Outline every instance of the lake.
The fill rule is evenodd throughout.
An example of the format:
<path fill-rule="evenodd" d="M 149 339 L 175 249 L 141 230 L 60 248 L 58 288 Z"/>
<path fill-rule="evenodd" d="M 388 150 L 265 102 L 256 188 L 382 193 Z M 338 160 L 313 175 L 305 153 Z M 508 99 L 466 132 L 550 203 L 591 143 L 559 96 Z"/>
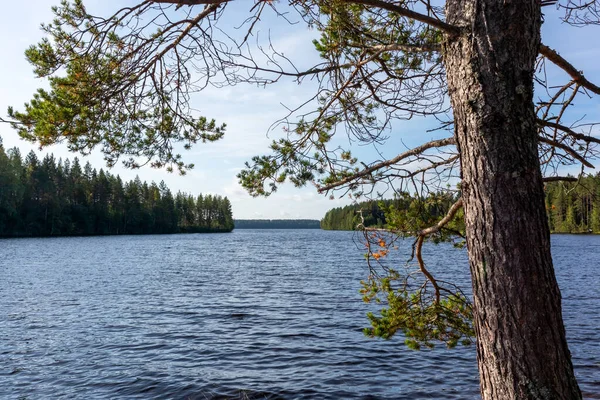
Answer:
<path fill-rule="evenodd" d="M 361 329 L 367 325 L 366 312 L 373 308 L 361 302 L 359 281 L 369 274 L 358 238 L 351 232 L 308 230 L 239 230 L 229 234 L 207 234 L 19 239 L 0 239 L 0 399 L 68 398 L 211 399 L 478 399 L 478 381 L 474 347 L 413 351 L 406 348 L 400 335 L 388 341 L 365 338 Z M 563 309 L 569 343 L 579 383 L 587 398 L 600 398 L 600 236 L 553 235 L 552 240 L 555 266 L 563 297 Z M 445 245 L 426 244 L 423 256 L 431 271 L 469 285 L 466 252 Z M 400 264 L 406 261 L 411 241 L 404 241 L 395 256 Z"/>

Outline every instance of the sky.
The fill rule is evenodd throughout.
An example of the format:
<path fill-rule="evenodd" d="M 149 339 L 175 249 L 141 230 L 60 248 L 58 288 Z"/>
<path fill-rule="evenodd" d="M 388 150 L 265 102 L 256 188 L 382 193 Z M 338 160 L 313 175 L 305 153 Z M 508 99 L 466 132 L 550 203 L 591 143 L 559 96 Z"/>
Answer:
<path fill-rule="evenodd" d="M 313 186 L 297 188 L 288 183 L 268 198 L 251 198 L 238 183 L 236 176 L 251 157 L 268 153 L 268 146 L 272 139 L 280 137 L 282 131 L 270 128 L 274 122 L 286 115 L 286 107 L 302 104 L 314 91 L 313 83 L 307 82 L 300 85 L 290 80 L 284 81 L 264 88 L 247 85 L 221 88 L 211 88 L 195 95 L 192 103 L 202 114 L 228 124 L 225 139 L 215 143 L 198 144 L 191 150 L 184 153 L 184 161 L 195 163 L 195 168 L 184 176 L 146 167 L 132 171 L 117 165 L 109 171 L 128 181 L 138 175 L 142 180 L 159 182 L 163 179 L 173 192 L 182 191 L 194 194 L 209 193 L 227 196 L 232 202 L 234 217 L 238 219 L 279 219 L 298 218 L 321 219 L 328 209 L 351 203 L 352 199 L 346 197 L 330 199 L 326 196 L 318 194 Z M 13 106 L 18 110 L 29 100 L 36 89 L 45 83 L 35 78 L 23 54 L 26 48 L 40 40 L 42 35 L 39 25 L 52 19 L 51 6 L 58 4 L 59 0 L 31 0 L 26 2 L 8 2 L 0 15 L 1 34 L 0 39 L 0 116 L 5 117 L 7 106 Z M 562 24 L 552 7 L 546 7 L 542 34 L 544 43 L 555 49 L 594 83 L 600 84 L 600 47 L 597 43 L 600 36 L 600 26 L 575 28 Z M 318 59 L 311 43 L 317 32 L 308 29 L 305 24 L 290 25 L 271 16 L 272 20 L 266 19 L 262 26 L 269 26 L 276 48 L 295 60 L 301 66 L 309 66 Z M 425 132 L 434 125 L 431 120 L 415 119 L 393 125 L 388 144 L 379 149 L 386 158 L 392 157 L 411 146 L 430 140 L 434 134 Z M 0 124 L 0 134 L 5 148 L 19 147 L 23 154 L 39 149 L 35 145 L 21 140 L 8 124 Z M 87 0 L 83 3 L 97 14 L 107 14 L 125 2 Z M 600 98 L 579 101 L 580 111 L 591 119 L 600 120 Z M 62 144 L 45 148 L 37 154 L 53 153 L 57 158 L 75 158 Z M 94 153 L 87 157 L 78 156 L 84 163 L 88 161 L 97 169 L 106 168 L 100 153 Z M 381 158 L 374 149 L 364 147 L 357 150 L 366 163 Z M 240 5 L 234 16 L 240 17 L 254 3 L 247 0 L 239 0 Z M 567 78 L 562 72 L 550 68 L 548 72 L 566 82 Z M 263 28 L 260 34 L 268 34 Z"/>

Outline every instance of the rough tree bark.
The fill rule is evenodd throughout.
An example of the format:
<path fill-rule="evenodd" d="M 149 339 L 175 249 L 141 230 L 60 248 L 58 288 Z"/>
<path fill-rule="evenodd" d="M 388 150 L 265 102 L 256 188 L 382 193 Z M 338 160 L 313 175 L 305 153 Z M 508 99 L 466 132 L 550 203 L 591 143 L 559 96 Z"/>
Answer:
<path fill-rule="evenodd" d="M 483 400 L 520 399 L 581 399 L 581 394 L 574 376 L 572 364 L 566 341 L 561 309 L 561 298 L 555 277 L 550 250 L 550 239 L 544 205 L 543 185 L 538 156 L 533 97 L 533 74 L 540 43 L 541 7 L 539 0 L 447 0 L 447 22 L 462 28 L 458 35 L 449 35 L 444 50 L 450 96 L 455 117 L 455 136 L 461 159 L 462 187 L 467 233 L 467 242 L 473 285 L 478 362 Z"/>

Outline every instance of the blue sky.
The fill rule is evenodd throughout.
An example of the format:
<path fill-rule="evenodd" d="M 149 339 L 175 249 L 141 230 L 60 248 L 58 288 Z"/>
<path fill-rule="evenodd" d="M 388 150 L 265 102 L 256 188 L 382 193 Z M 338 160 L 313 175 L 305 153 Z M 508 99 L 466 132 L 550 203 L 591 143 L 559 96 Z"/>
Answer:
<path fill-rule="evenodd" d="M 158 182 L 163 179 L 174 192 L 179 190 L 195 194 L 210 193 L 225 195 L 231 199 L 235 218 L 321 218 L 328 209 L 352 202 L 349 198 L 329 200 L 310 186 L 300 189 L 285 185 L 269 198 L 250 198 L 238 184 L 235 176 L 252 156 L 266 153 L 270 141 L 282 133 L 278 130 L 268 131 L 272 123 L 286 115 L 285 106 L 299 105 L 313 94 L 314 87 L 310 81 L 299 85 L 291 81 L 284 81 L 265 88 L 254 87 L 249 85 L 206 90 L 193 97 L 193 104 L 202 114 L 228 124 L 226 137 L 218 143 L 200 144 L 184 154 L 185 160 L 195 163 L 196 168 L 184 176 L 146 167 L 133 171 L 117 166 L 110 171 L 127 180 L 139 175 L 142 180 Z M 33 92 L 45 83 L 35 79 L 23 54 L 24 50 L 43 36 L 38 25 L 51 20 L 50 6 L 57 4 L 58 0 L 32 0 L 25 2 L 8 2 L 4 7 L 0 19 L 2 30 L 0 41 L 2 60 L 0 64 L 0 113 L 5 114 L 9 104 L 18 108 L 30 99 Z M 544 43 L 557 50 L 596 84 L 600 84 L 600 47 L 597 43 L 600 37 L 600 26 L 574 28 L 561 24 L 556 13 L 551 7 L 547 7 L 543 36 Z M 262 27 L 270 26 L 276 47 L 301 65 L 308 66 L 317 58 L 311 43 L 316 34 L 301 23 L 293 26 L 267 19 Z M 389 144 L 380 149 L 385 157 L 392 157 L 404 150 L 404 146 L 416 145 L 432 138 L 433 134 L 424 132 L 433 125 L 431 121 L 415 119 L 407 122 L 401 122 L 393 127 Z M 36 146 L 20 140 L 7 124 L 0 124 L 0 134 L 6 148 L 18 146 L 24 154 Z M 579 111 L 592 119 L 600 120 L 600 99 L 596 98 L 578 102 Z M 85 0 L 85 4 L 97 13 L 113 10 L 117 3 Z M 74 158 L 64 146 L 58 145 L 44 149 L 43 153 L 52 151 L 57 157 Z M 106 168 L 100 154 L 93 154 L 86 158 L 77 156 L 85 161 L 89 160 L 95 168 Z M 361 148 L 359 152 L 367 163 L 379 158 L 373 149 Z M 253 2 L 239 0 L 240 13 L 248 10 Z M 565 83 L 568 78 L 559 71 L 549 68 L 549 74 L 564 78 L 560 81 Z"/>

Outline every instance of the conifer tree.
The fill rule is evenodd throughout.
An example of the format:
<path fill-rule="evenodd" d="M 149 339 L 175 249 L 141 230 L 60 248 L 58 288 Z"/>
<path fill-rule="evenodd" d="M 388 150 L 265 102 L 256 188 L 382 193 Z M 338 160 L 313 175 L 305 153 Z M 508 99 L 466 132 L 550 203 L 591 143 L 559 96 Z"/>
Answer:
<path fill-rule="evenodd" d="M 97 171 L 87 164 L 82 173 L 78 159 L 58 161 L 50 154 L 44 157 L 41 163 L 33 151 L 23 161 L 17 147 L 6 152 L 0 144 L 0 237 L 82 235 L 134 234 L 196 232 L 229 232 L 234 230 L 231 205 L 228 199 L 218 196 L 212 197 L 211 206 L 218 208 L 218 219 L 211 224 L 196 216 L 216 211 L 206 209 L 201 194 L 196 198 L 184 193 L 178 193 L 177 198 L 184 200 L 177 209 L 176 201 L 164 182 L 147 184 L 139 179 L 123 184 L 121 178 L 103 170 Z"/>
<path fill-rule="evenodd" d="M 600 24 L 597 1 L 563 0 L 446 0 L 444 6 L 431 1 L 351 0 L 293 0 L 277 3 L 259 0 L 249 8 L 242 0 L 143 0 L 103 18 L 88 13 L 82 0 L 65 1 L 54 10 L 56 19 L 43 27 L 48 37 L 26 51 L 36 75 L 49 80 L 49 89 L 40 89 L 22 111 L 8 110 L 20 135 L 43 146 L 64 139 L 71 150 L 85 153 L 98 146 L 111 166 L 121 157 L 127 166 L 137 167 L 146 162 L 183 171 L 190 167 L 176 151 L 176 143 L 185 146 L 221 138 L 225 127 L 195 112 L 190 105 L 191 94 L 209 85 L 247 83 L 267 85 L 288 77 L 318 82 L 317 92 L 303 108 L 283 122 L 288 135 L 272 143 L 270 154 L 255 157 L 239 177 L 252 195 L 268 195 L 286 180 L 298 186 L 313 182 L 321 192 L 348 191 L 354 196 L 374 195 L 383 190 L 407 191 L 418 179 L 417 192 L 429 187 L 441 188 L 451 178 L 460 178 L 460 197 L 442 218 L 432 221 L 434 206 L 424 194 L 404 213 L 399 213 L 394 232 L 415 235 L 415 256 L 423 282 L 407 291 L 396 273 L 366 285 L 389 295 L 387 314 L 372 318 L 375 331 L 388 338 L 396 332 L 402 317 L 418 318 L 416 326 L 400 325 L 413 344 L 440 340 L 450 345 L 470 330 L 468 321 L 472 310 L 483 399 L 576 399 L 582 397 L 574 377 L 561 314 L 561 299 L 552 264 L 543 182 L 566 178 L 541 174 L 571 163 L 590 169 L 599 139 L 575 125 L 569 124 L 572 103 L 583 95 L 600 95 L 600 88 L 552 48 L 545 45 L 541 39 L 542 7 L 554 5 L 564 12 L 565 27 Z M 473 286 L 473 308 L 452 288 L 441 287 L 422 259 L 421 249 L 426 238 L 438 238 L 451 230 L 462 213 Z M 344 131 L 354 141 L 380 144 L 399 121 L 426 115 L 441 121 L 448 134 L 405 151 L 387 160 L 357 160 L 348 148 L 338 147 L 332 139 Z M 320 35 L 314 46 L 321 60 L 305 71 L 294 66 L 290 57 L 267 43 L 249 46 L 251 36 L 270 21 L 266 13 L 287 20 L 291 8 Z M 553 66 L 565 80 L 551 83 L 544 74 L 535 75 L 538 62 Z M 226 20 L 230 9 L 243 6 L 242 35 L 231 30 L 239 24 Z M 367 243 L 386 245 L 376 234 L 367 232 Z M 215 223 L 214 207 L 208 207 L 207 222 Z M 384 259 L 384 247 L 367 256 Z M 578 210 L 565 211 L 574 225 Z M 534 96 L 534 79 L 543 89 Z M 416 218 L 423 209 L 425 218 Z"/>

